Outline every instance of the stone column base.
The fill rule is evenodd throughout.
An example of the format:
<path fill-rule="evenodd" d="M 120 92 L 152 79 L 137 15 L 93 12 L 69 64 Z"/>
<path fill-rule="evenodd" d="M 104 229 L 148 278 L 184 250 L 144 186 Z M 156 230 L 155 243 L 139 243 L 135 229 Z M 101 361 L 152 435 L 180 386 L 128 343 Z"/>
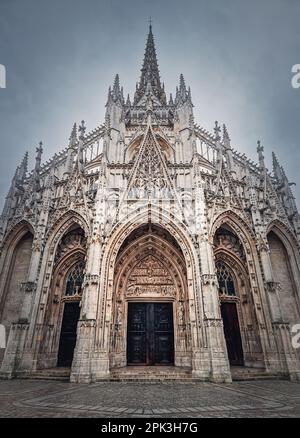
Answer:
<path fill-rule="evenodd" d="M 231 383 L 232 380 L 225 339 L 223 328 L 223 323 L 222 319 L 217 318 L 215 319 L 205 319 L 204 321 L 210 354 L 211 363 L 210 370 L 210 381 L 217 383 Z"/>
<path fill-rule="evenodd" d="M 95 346 L 94 344 L 96 328 L 96 320 L 79 320 L 77 332 L 77 340 L 71 372 L 70 381 L 75 383 L 90 383 L 98 380 L 109 379 L 110 374 L 109 367 L 109 356 L 107 351 L 95 351 Z"/>
<path fill-rule="evenodd" d="M 290 327 L 289 323 L 279 322 L 277 323 L 273 323 L 274 333 L 277 346 L 279 359 L 279 363 L 281 367 L 281 373 L 288 375 L 289 379 L 292 381 L 300 381 L 300 362 L 297 357 L 296 352 L 292 347 L 291 338 Z"/>
<path fill-rule="evenodd" d="M 0 372 L 1 377 L 9 379 L 15 377 L 15 376 L 20 364 L 25 345 L 29 327 L 29 323 L 13 323 L 10 329 L 9 336 Z"/>

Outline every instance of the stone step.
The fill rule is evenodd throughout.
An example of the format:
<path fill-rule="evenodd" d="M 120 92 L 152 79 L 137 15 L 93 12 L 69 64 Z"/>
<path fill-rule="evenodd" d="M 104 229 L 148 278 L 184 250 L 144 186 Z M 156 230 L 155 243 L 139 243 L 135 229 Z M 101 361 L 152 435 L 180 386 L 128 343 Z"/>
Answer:
<path fill-rule="evenodd" d="M 235 381 L 245 381 L 264 380 L 282 380 L 287 379 L 285 376 L 268 374 L 266 373 L 267 374 L 248 375 L 232 376 L 232 380 Z"/>
<path fill-rule="evenodd" d="M 38 370 L 32 373 L 31 374 L 31 375 L 27 377 L 33 379 L 46 380 L 50 380 L 69 381 L 70 379 L 71 369 L 69 368 L 54 368 L 52 369 L 48 369 Z"/>
<path fill-rule="evenodd" d="M 285 378 L 286 376 L 266 372 L 265 369 L 261 368 L 239 367 L 232 367 L 231 370 L 232 376 L 232 380 L 235 381 L 259 380 L 281 380 Z"/>
<path fill-rule="evenodd" d="M 144 374 L 146 375 L 131 375 L 133 376 L 125 375 L 119 375 L 121 376 L 116 375 L 112 375 L 109 380 L 126 381 L 141 381 L 148 380 L 146 381 L 153 380 L 157 380 L 161 381 L 168 380 L 168 381 L 173 380 L 180 380 L 189 381 L 193 378 L 192 375 L 188 376 L 180 375 L 176 376 L 176 375 L 171 376 L 165 375 L 166 376 L 160 375 L 150 375 Z"/>
<path fill-rule="evenodd" d="M 115 381 L 173 381 L 177 380 L 186 381 L 190 381 L 192 378 L 192 374 L 191 369 L 186 367 L 168 366 L 129 366 L 127 367 L 111 369 L 111 373 L 110 380 Z"/>
<path fill-rule="evenodd" d="M 36 380 L 43 380 L 60 381 L 70 381 L 70 376 L 66 377 L 67 376 L 57 376 L 45 375 L 33 374 L 29 376 L 28 377 L 28 378 Z"/>

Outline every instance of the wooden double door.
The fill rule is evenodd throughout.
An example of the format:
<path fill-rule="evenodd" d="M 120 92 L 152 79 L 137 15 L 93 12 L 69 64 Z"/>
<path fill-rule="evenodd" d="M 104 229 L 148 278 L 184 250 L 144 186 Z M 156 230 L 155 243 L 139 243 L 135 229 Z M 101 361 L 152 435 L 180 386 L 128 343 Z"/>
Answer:
<path fill-rule="evenodd" d="M 174 340 L 173 317 L 173 310 L 172 303 L 128 303 L 127 345 L 127 361 L 128 365 L 172 365 L 174 362 Z"/>

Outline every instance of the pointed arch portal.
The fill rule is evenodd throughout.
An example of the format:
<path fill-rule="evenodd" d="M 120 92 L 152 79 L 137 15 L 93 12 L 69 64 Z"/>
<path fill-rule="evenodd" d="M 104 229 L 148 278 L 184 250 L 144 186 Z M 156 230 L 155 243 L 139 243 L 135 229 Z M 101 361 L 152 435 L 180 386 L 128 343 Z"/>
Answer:
<path fill-rule="evenodd" d="M 216 271 L 218 280 L 220 307 L 229 362 L 233 366 L 238 366 L 263 367 L 262 349 L 258 327 L 257 318 L 254 309 L 253 293 L 251 287 L 250 276 L 245 247 L 245 243 L 240 233 L 232 227 L 230 221 L 221 224 L 216 230 L 214 236 L 214 247 L 216 266 Z"/>
<path fill-rule="evenodd" d="M 189 320 L 188 309 L 186 273 L 185 261 L 181 250 L 175 239 L 165 230 L 159 226 L 151 224 L 147 224 L 138 228 L 127 237 L 120 249 L 117 257 L 114 278 L 113 308 L 114 322 L 112 326 L 110 359 L 111 367 L 120 367 L 129 365 L 168 365 L 191 366 L 191 354 L 187 321 Z"/>

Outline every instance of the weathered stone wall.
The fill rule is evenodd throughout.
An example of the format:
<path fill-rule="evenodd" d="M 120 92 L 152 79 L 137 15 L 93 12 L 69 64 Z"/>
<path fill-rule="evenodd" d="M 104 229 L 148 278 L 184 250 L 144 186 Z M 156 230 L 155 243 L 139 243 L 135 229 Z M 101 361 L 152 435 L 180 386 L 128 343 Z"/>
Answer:
<path fill-rule="evenodd" d="M 295 323 L 299 322 L 299 315 L 297 309 L 297 304 L 295 298 L 295 287 L 292 276 L 290 263 L 288 254 L 286 249 L 282 242 L 274 232 L 269 232 L 268 239 L 270 250 L 270 254 L 274 277 L 275 281 L 279 283 L 279 297 L 282 317 L 285 322 Z"/>
<path fill-rule="evenodd" d="M 26 280 L 32 251 L 32 247 L 33 237 L 31 233 L 28 233 L 21 238 L 14 251 L 11 262 L 2 300 L 2 305 L 0 310 L 1 314 L 1 324 L 5 325 L 6 333 L 6 341 L 8 338 L 11 323 L 18 321 L 23 300 L 23 296 L 24 292 L 21 286 Z M 0 364 L 2 361 L 5 349 L 0 349 Z"/>

